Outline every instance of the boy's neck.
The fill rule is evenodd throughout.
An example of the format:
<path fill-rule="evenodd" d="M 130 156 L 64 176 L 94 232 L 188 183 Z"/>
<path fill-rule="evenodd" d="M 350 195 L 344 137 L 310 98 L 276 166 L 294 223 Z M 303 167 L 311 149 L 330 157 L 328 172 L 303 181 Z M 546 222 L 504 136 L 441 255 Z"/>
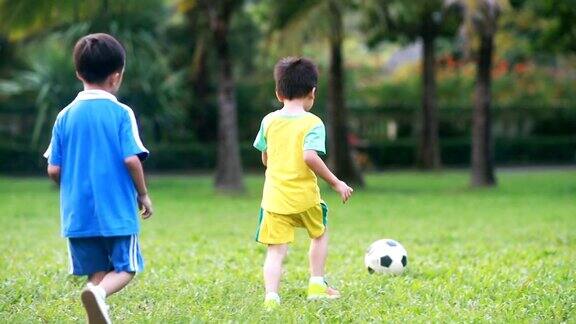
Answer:
<path fill-rule="evenodd" d="M 291 114 L 303 113 L 307 111 L 304 108 L 304 104 L 303 100 L 297 99 L 293 99 L 295 100 L 284 100 L 283 102 L 284 106 L 281 110 L 284 112 Z"/>
<path fill-rule="evenodd" d="M 115 89 L 111 89 L 111 88 L 104 85 L 95 84 L 87 83 L 83 83 L 85 92 L 86 91 L 89 90 L 100 90 L 105 91 L 111 94 L 115 95 L 114 91 L 113 90 Z"/>

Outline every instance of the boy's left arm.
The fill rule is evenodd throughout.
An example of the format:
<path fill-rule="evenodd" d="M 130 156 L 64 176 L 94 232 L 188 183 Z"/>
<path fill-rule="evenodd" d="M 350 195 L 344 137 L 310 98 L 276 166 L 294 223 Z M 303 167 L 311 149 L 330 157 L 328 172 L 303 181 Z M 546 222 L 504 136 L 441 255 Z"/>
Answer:
<path fill-rule="evenodd" d="M 133 111 L 128 109 L 120 126 L 121 147 L 125 165 L 129 172 L 137 192 L 137 199 L 142 218 L 147 219 L 154 213 L 151 200 L 149 196 L 145 181 L 143 167 L 141 161 L 145 160 L 148 156 L 149 152 L 144 146 L 140 138 L 136 121 Z"/>
<path fill-rule="evenodd" d="M 58 187 L 60 184 L 60 178 L 61 170 L 60 166 L 52 165 L 49 164 L 47 168 L 47 172 L 50 179 L 55 182 Z"/>
<path fill-rule="evenodd" d="M 151 217 L 154 212 L 152 206 L 152 202 L 148 194 L 148 191 L 146 186 L 142 164 L 138 156 L 135 155 L 125 158 L 124 162 L 130 174 L 133 181 L 138 194 L 137 199 L 143 220 Z"/>
<path fill-rule="evenodd" d="M 262 162 L 265 167 L 267 167 L 267 158 L 268 160 L 267 152 L 265 151 L 261 153 Z"/>

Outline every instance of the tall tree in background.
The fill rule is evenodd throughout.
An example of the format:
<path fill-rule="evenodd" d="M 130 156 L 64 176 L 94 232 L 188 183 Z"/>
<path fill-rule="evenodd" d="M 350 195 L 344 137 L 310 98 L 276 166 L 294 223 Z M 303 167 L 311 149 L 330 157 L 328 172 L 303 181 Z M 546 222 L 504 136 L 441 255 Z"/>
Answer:
<path fill-rule="evenodd" d="M 217 138 L 217 123 L 211 117 L 217 106 L 213 103 L 212 96 L 216 85 L 212 81 L 212 77 L 211 70 L 209 66 L 210 51 L 212 50 L 212 34 L 210 28 L 210 22 L 209 18 L 206 14 L 206 9 L 198 5 L 197 1 L 193 0 L 181 0 L 178 4 L 178 12 L 182 13 L 186 19 L 181 30 L 178 29 L 171 33 L 173 37 L 172 42 L 183 48 L 180 52 L 180 57 L 177 58 L 178 64 L 187 70 L 187 85 L 190 89 L 193 96 L 194 100 L 188 104 L 186 108 L 187 114 L 187 127 L 194 132 L 195 137 L 201 141 L 208 141 Z"/>
<path fill-rule="evenodd" d="M 329 164 L 334 173 L 341 179 L 346 182 L 360 187 L 364 187 L 364 180 L 357 166 L 352 158 L 348 136 L 348 126 L 347 109 L 345 104 L 344 89 L 344 58 L 342 48 L 344 37 L 343 14 L 343 6 L 342 1 L 334 0 L 328 0 L 328 15 L 330 23 L 329 44 L 330 57 L 328 98 L 327 107 L 328 136 L 329 138 L 328 146 L 330 154 Z"/>
<path fill-rule="evenodd" d="M 238 135 L 237 108 L 235 94 L 235 83 L 233 75 L 229 36 L 231 21 L 234 10 L 242 6 L 242 1 L 232 0 L 202 0 L 200 5 L 204 8 L 209 20 L 209 24 L 218 64 L 218 104 L 219 108 L 217 161 L 215 179 L 215 185 L 218 190 L 233 192 L 243 192 L 245 188 L 243 180 L 243 171 L 241 161 Z"/>
<path fill-rule="evenodd" d="M 344 39 L 344 10 L 348 2 L 341 0 L 304 0 L 299 2 L 284 1 L 272 2 L 272 8 L 274 19 L 272 25 L 272 30 L 280 30 L 294 34 L 306 34 L 301 29 L 313 30 L 316 37 L 320 36 L 329 41 L 329 63 L 327 117 L 329 166 L 337 177 L 350 184 L 360 187 L 365 185 L 363 177 L 358 167 L 352 157 L 350 145 L 348 138 L 348 121 L 344 93 L 344 82 L 345 78 L 344 69 L 344 57 L 342 48 Z M 293 30 L 295 25 L 301 27 L 300 31 Z M 323 22 L 328 24 L 323 26 Z"/>
<path fill-rule="evenodd" d="M 418 32 L 422 40 L 422 102 L 420 138 L 417 159 L 418 166 L 424 169 L 437 169 L 441 167 L 441 159 L 439 143 L 436 90 L 436 58 L 435 41 L 438 36 L 440 20 L 439 16 L 443 3 L 440 1 L 426 1 L 418 15 L 420 20 L 420 24 Z"/>
<path fill-rule="evenodd" d="M 364 12 L 366 16 L 365 28 L 368 33 L 368 41 L 370 45 L 374 45 L 384 40 L 398 40 L 406 42 L 412 42 L 420 39 L 422 43 L 422 105 L 420 122 L 419 143 L 417 153 L 417 165 L 423 169 L 437 169 L 441 167 L 441 159 L 439 143 L 436 91 L 436 49 L 435 44 L 438 37 L 447 34 L 452 35 L 455 28 L 454 22 L 459 19 L 453 1 L 439 0 L 406 1 L 400 0 L 383 1 L 373 0 L 365 0 Z"/>
<path fill-rule="evenodd" d="M 491 79 L 492 59 L 494 52 L 494 39 L 497 29 L 497 23 L 500 11 L 500 7 L 496 0 L 478 0 L 471 3 L 469 3 L 466 9 L 471 17 L 471 25 L 479 40 L 478 50 L 476 55 L 477 65 L 474 99 L 474 107 L 472 119 L 471 177 L 471 185 L 475 187 L 483 187 L 494 186 L 496 182 L 494 167 L 494 159 L 490 109 L 491 103 Z"/>

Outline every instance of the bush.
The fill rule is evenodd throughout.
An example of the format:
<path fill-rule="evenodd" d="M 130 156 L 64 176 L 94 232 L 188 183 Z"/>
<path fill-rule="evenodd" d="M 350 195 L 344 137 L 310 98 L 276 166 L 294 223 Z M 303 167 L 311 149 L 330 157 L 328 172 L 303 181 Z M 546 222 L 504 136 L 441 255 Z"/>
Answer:
<path fill-rule="evenodd" d="M 191 170 L 206 171 L 210 171 L 214 169 L 216 165 L 216 146 L 211 144 L 201 144 L 195 143 L 190 145 L 178 144 L 170 144 L 150 145 L 148 147 L 151 152 L 150 158 L 144 162 L 145 171 L 186 171 Z M 4 144 L 0 144 L 0 174 L 16 175 L 31 174 L 40 175 L 45 173 L 46 165 L 46 161 L 42 155 L 45 151 L 31 148 L 29 145 Z M 243 163 L 246 168 L 251 169 L 262 169 L 260 153 L 252 147 L 252 143 L 242 143 L 240 149 Z"/>
<path fill-rule="evenodd" d="M 13 175 L 20 174 L 39 174 L 45 171 L 46 164 L 45 160 L 42 156 L 43 152 L 32 149 L 27 145 L 5 144 L 0 144 L 0 173 Z"/>
<path fill-rule="evenodd" d="M 576 163 L 576 137 L 532 137 L 516 139 L 496 139 L 495 144 L 495 160 L 498 165 L 559 164 Z M 166 144 L 149 146 L 152 155 L 145 163 L 146 171 L 158 171 L 162 172 L 195 170 L 200 171 L 209 171 L 214 170 L 216 163 L 216 146 L 212 144 L 200 144 L 196 143 L 188 145 L 178 144 Z M 417 141 L 412 139 L 393 141 L 372 144 L 358 151 L 368 158 L 371 165 L 378 169 L 394 167 L 409 167 L 415 165 Z M 41 151 L 24 146 L 0 144 L 0 173 L 13 175 L 18 174 L 41 174 L 45 172 L 46 162 Z M 465 166 L 470 164 L 470 138 L 465 138 L 441 139 L 441 151 L 443 164 L 447 166 Z M 260 153 L 254 149 L 250 143 L 242 143 L 240 148 L 244 168 L 248 170 L 262 170 Z"/>
<path fill-rule="evenodd" d="M 509 139 L 505 138 L 496 139 L 494 150 L 496 164 L 501 165 L 553 164 L 576 163 L 576 137 L 530 137 L 526 138 Z M 377 168 L 415 166 L 416 156 L 417 140 L 410 139 L 392 142 L 375 143 L 362 150 L 371 159 L 371 164 Z M 459 138 L 455 139 L 444 139 L 440 140 L 442 161 L 445 166 L 465 166 L 470 164 L 471 144 L 470 138 Z"/>
<path fill-rule="evenodd" d="M 168 145 L 149 146 L 151 153 L 150 157 L 145 163 L 146 170 L 170 171 L 193 170 L 207 170 L 213 168 L 215 165 L 216 148 L 214 146 L 198 144 L 182 145 L 183 144 L 173 145 L 166 144 Z"/>
<path fill-rule="evenodd" d="M 506 164 L 515 163 L 522 164 L 545 163 L 572 163 L 576 162 L 576 137 L 543 137 L 541 138 L 532 138 L 509 140 L 504 140 L 496 142 L 496 153 L 495 155 L 497 163 Z"/>

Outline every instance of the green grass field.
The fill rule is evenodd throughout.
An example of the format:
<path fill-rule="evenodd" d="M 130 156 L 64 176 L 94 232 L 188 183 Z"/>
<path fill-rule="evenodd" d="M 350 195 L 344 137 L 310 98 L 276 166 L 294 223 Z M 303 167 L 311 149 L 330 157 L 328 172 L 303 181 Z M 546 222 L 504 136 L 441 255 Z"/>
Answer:
<path fill-rule="evenodd" d="M 143 223 L 141 242 L 147 269 L 125 290 L 109 299 L 113 319 L 120 323 L 220 322 L 224 321 L 353 322 L 377 321 L 404 322 L 576 322 L 576 170 L 559 171 L 507 171 L 499 174 L 500 186 L 494 190 L 469 190 L 467 174 L 459 172 L 436 174 L 396 172 L 368 176 L 369 189 L 356 192 L 349 204 L 343 206 L 324 185 L 324 196 L 330 207 L 331 249 L 328 264 L 328 279 L 344 293 L 342 300 L 327 302 L 308 302 L 304 299 L 307 280 L 307 236 L 300 230 L 287 259 L 281 292 L 283 306 L 277 313 L 267 314 L 262 309 L 261 268 L 265 249 L 253 241 L 259 203 L 262 177 L 248 177 L 248 196 L 230 198 L 214 194 L 208 177 L 173 176 L 151 178 L 149 185 L 156 209 L 155 217 Z M 0 265 L 0 322 L 80 322 L 85 317 L 78 297 L 85 280 L 67 275 L 68 267 L 66 241 L 59 236 L 58 195 L 47 179 L 0 178 L 0 226 L 2 230 Z M 409 254 L 409 268 L 403 275 L 396 277 L 369 275 L 363 265 L 363 252 L 371 242 L 386 236 L 402 242 Z"/>

